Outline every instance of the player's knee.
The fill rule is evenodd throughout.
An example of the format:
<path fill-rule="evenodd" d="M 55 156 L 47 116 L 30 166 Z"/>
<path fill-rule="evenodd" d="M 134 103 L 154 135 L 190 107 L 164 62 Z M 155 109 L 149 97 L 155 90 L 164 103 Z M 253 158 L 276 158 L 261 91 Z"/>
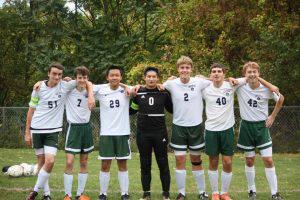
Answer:
<path fill-rule="evenodd" d="M 67 160 L 66 163 L 66 169 L 71 170 L 73 169 L 73 161 L 69 160 Z"/>
<path fill-rule="evenodd" d="M 168 161 L 167 157 L 165 157 L 157 159 L 157 163 L 160 170 L 161 171 L 165 172 L 169 171 L 169 168 Z"/>
<path fill-rule="evenodd" d="M 267 158 L 263 158 L 265 166 L 265 167 L 270 168 L 274 166 L 273 160 L 272 157 L 265 157 Z"/>
<path fill-rule="evenodd" d="M 224 159 L 223 162 L 223 166 L 230 167 L 232 166 L 232 160 L 230 159 Z"/>
<path fill-rule="evenodd" d="M 87 160 L 83 160 L 85 161 L 81 161 L 80 164 L 80 168 L 85 170 L 87 167 L 87 163 L 88 165 Z"/>

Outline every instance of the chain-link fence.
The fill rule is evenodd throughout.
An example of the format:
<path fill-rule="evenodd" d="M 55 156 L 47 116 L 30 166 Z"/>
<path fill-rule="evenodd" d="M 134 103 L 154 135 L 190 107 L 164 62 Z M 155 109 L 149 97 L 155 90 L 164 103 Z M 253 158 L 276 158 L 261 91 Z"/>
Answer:
<path fill-rule="evenodd" d="M 283 107 L 277 117 L 270 131 L 273 139 L 273 148 L 275 152 L 300 152 L 300 106 L 290 106 L 288 107 Z M 0 107 L 0 148 L 25 148 L 24 137 L 26 120 L 26 116 L 28 108 L 26 107 Z M 94 139 L 96 150 L 98 146 L 100 124 L 99 113 L 99 108 L 95 108 L 92 112 L 91 118 L 90 122 L 93 129 Z M 132 146 L 132 150 L 135 151 L 136 149 L 135 141 L 136 129 L 136 115 L 130 117 L 131 129 Z M 62 134 L 60 135 L 59 144 L 60 149 L 63 149 L 67 123 L 64 118 L 64 126 Z M 237 135 L 240 118 L 239 109 L 235 107 L 235 116 L 236 120 L 235 131 Z M 171 133 L 172 116 L 167 114 L 167 121 L 168 133 Z M 273 110 L 270 108 L 270 112 Z"/>

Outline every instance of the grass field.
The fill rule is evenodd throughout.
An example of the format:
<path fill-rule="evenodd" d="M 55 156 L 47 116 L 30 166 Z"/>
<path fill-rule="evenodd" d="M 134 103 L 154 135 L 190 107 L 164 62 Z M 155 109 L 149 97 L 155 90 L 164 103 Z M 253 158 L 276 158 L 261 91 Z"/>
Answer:
<path fill-rule="evenodd" d="M 286 199 L 291 200 L 300 199 L 300 174 L 298 170 L 300 165 L 300 154 L 275 154 L 274 156 L 280 191 Z M 10 178 L 5 176 L 1 172 L 0 179 L 0 200 L 15 200 L 24 199 L 35 183 L 37 177 L 32 177 Z M 240 200 L 247 199 L 244 169 L 244 160 L 242 154 L 236 154 L 234 158 L 233 180 L 230 189 L 231 196 L 235 200 Z M 63 173 L 65 160 L 65 155 L 63 151 L 59 151 L 54 169 L 51 175 L 50 180 L 51 195 L 53 199 L 63 199 L 64 194 L 63 179 Z M 26 149 L 0 149 L 0 166 L 18 164 L 24 162 L 31 163 L 35 163 L 35 157 L 32 150 Z M 97 158 L 97 152 L 93 152 L 90 156 L 89 169 L 89 176 L 86 188 L 86 194 L 96 200 L 99 192 L 99 184 L 98 177 L 100 166 L 100 162 Z M 135 200 L 140 198 L 141 194 L 140 172 L 139 165 L 138 154 L 134 153 L 132 159 L 128 162 L 130 183 L 130 191 L 131 199 Z M 258 156 L 256 167 L 256 182 L 258 193 L 257 199 L 264 200 L 270 199 L 269 191 L 262 163 Z M 108 197 L 112 200 L 120 198 L 116 163 L 113 161 Z M 152 199 L 161 199 L 161 186 L 158 173 L 157 165 L 153 161 L 152 172 Z M 189 200 L 197 199 L 196 185 L 190 171 L 187 171 L 187 182 L 186 186 L 187 196 Z M 169 156 L 171 175 L 171 199 L 175 199 L 176 195 L 176 187 L 174 177 L 174 166 L 175 162 L 172 154 L 170 152 Z M 77 184 L 78 160 L 76 160 L 75 175 L 73 185 L 73 193 L 76 193 Z M 210 192 L 208 177 L 206 176 L 207 191 Z M 207 170 L 207 157 L 204 155 L 204 165 Z M 190 170 L 191 167 L 189 163 L 187 169 Z"/>

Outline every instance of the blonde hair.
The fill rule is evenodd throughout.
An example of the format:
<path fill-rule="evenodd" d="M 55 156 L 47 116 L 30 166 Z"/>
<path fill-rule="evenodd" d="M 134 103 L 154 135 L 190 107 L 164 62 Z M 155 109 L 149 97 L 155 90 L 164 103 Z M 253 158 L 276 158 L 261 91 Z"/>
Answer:
<path fill-rule="evenodd" d="M 193 67 L 193 62 L 191 58 L 186 56 L 181 56 L 177 61 L 177 65 L 176 63 L 177 67 L 178 67 L 183 64 L 187 64 L 192 66 L 190 67 Z"/>
<path fill-rule="evenodd" d="M 260 71 L 260 65 L 259 67 L 258 63 L 250 61 L 246 63 L 243 65 L 243 75 L 245 75 L 247 69 L 249 68 L 253 68 L 258 70 L 259 73 Z"/>

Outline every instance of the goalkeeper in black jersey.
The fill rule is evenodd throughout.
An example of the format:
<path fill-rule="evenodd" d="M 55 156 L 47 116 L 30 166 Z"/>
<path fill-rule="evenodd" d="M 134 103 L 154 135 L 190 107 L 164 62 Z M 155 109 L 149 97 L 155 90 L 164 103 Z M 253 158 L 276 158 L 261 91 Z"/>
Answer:
<path fill-rule="evenodd" d="M 157 88 L 157 83 L 159 76 L 159 72 L 157 68 L 153 67 L 147 67 L 144 72 L 144 77 L 146 84 L 146 86 L 139 89 L 136 96 L 132 100 L 130 108 L 130 114 L 138 113 L 137 120 L 137 144 L 140 154 L 141 176 L 141 180 L 144 193 L 142 199 L 150 199 L 151 166 L 152 156 L 152 149 L 154 149 L 155 156 L 160 172 L 160 178 L 162 183 L 163 197 L 165 200 L 169 199 L 170 179 L 170 175 L 167 152 L 168 140 L 167 130 L 165 122 L 165 109 L 172 114 L 172 103 L 170 95 L 167 91 L 159 91 Z"/>

